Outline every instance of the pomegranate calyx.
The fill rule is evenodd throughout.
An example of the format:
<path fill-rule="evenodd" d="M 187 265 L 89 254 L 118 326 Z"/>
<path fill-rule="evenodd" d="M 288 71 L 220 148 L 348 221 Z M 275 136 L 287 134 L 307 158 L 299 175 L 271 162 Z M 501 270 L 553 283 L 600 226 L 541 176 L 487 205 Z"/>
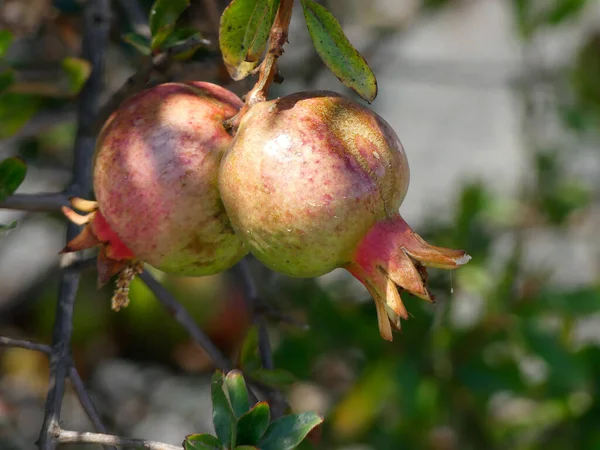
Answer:
<path fill-rule="evenodd" d="M 111 277 L 120 273 L 132 264 L 138 264 L 133 254 L 111 228 L 99 210 L 96 202 L 72 197 L 71 204 L 78 210 L 88 213 L 84 215 L 80 215 L 72 209 L 67 207 L 62 208 L 63 214 L 73 223 L 84 226 L 81 233 L 67 243 L 61 254 L 74 252 L 99 247 L 97 262 L 98 278 L 98 287 L 105 285 Z"/>
<path fill-rule="evenodd" d="M 358 246 L 352 262 L 346 266 L 347 270 L 363 283 L 375 300 L 380 334 L 385 340 L 392 341 L 392 329 L 401 330 L 400 319 L 409 319 L 409 314 L 400 296 L 400 291 L 406 291 L 426 301 L 433 302 L 433 298 L 427 286 L 427 267 L 441 268 L 451 270 L 467 263 L 471 258 L 465 251 L 433 246 L 429 244 L 413 231 L 400 215 L 397 214 L 374 225 Z"/>

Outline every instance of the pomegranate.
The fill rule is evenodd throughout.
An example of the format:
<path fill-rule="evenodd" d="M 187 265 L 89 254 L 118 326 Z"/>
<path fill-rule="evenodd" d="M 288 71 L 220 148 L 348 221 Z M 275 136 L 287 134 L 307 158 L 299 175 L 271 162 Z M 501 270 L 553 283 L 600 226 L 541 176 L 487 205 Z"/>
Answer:
<path fill-rule="evenodd" d="M 454 269 L 471 259 L 465 252 L 432 246 L 419 237 L 400 216 L 398 210 L 407 192 L 409 181 L 409 170 L 406 156 L 397 135 L 383 119 L 368 109 L 333 92 L 308 92 L 254 105 L 243 118 L 230 148 L 221 162 L 219 184 L 222 199 L 232 224 L 256 257 L 273 270 L 295 277 L 311 277 L 323 275 L 336 268 L 345 268 L 363 283 L 375 300 L 380 332 L 384 339 L 392 341 L 392 328 L 400 330 L 400 319 L 408 319 L 408 314 L 399 294 L 399 288 L 431 302 L 433 298 L 427 287 L 425 266 Z"/>
<path fill-rule="evenodd" d="M 97 203 L 88 202 L 78 208 L 92 213 L 84 218 L 65 208 L 66 215 L 78 223 L 90 223 L 81 235 L 67 245 L 66 251 L 74 251 L 98 245 L 102 247 L 99 259 L 99 283 L 103 283 L 134 260 L 145 262 L 165 272 L 190 276 L 210 275 L 225 270 L 240 260 L 247 252 L 244 244 L 231 227 L 218 193 L 218 168 L 222 157 L 232 138 L 222 125 L 223 121 L 235 115 L 243 104 L 235 94 L 219 86 L 203 82 L 163 83 L 128 99 L 108 120 L 98 138 L 94 160 L 93 180 Z"/>

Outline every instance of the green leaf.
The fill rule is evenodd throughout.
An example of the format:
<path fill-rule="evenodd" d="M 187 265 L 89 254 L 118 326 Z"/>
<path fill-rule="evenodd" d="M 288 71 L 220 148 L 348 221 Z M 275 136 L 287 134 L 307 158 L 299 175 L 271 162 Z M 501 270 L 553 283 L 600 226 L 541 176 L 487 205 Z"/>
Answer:
<path fill-rule="evenodd" d="M 250 445 L 256 445 L 260 440 L 268 428 L 270 420 L 270 410 L 269 405 L 265 402 L 259 402 L 252 409 L 239 418 L 237 426 L 237 441 L 239 444 Z"/>
<path fill-rule="evenodd" d="M 239 446 L 235 447 L 235 450 L 258 450 L 257 447 L 254 446 L 242 445 L 243 446 Z"/>
<path fill-rule="evenodd" d="M 37 111 L 41 104 L 41 98 L 36 95 L 7 92 L 0 94 L 0 139 L 12 136 L 22 128 Z"/>
<path fill-rule="evenodd" d="M 257 354 L 258 352 L 258 328 L 254 326 L 249 329 L 247 336 L 244 340 L 240 353 L 239 362 L 240 367 L 245 371 L 250 372 L 256 369 L 260 368 L 260 362 Z"/>
<path fill-rule="evenodd" d="M 15 79 L 15 75 L 13 70 L 12 69 L 8 69 L 0 73 L 0 93 L 4 92 L 7 89 L 14 83 Z"/>
<path fill-rule="evenodd" d="M 231 406 L 236 417 L 239 417 L 248 412 L 250 407 L 249 405 L 248 392 L 244 378 L 241 372 L 237 370 L 232 370 L 225 376 L 225 385 Z"/>
<path fill-rule="evenodd" d="M 166 38 L 161 47 L 164 49 L 166 49 L 182 43 L 193 37 L 197 37 L 200 41 L 202 37 L 200 32 L 194 28 L 186 27 L 182 27 L 175 30 Z M 200 46 L 204 44 L 199 44 Z"/>
<path fill-rule="evenodd" d="M 177 45 L 185 43 L 185 42 L 194 38 L 197 42 L 197 44 L 193 46 L 189 46 L 189 50 L 185 52 L 174 55 L 174 59 L 181 61 L 190 59 L 195 54 L 198 49 L 207 45 L 208 41 L 202 38 L 202 36 L 200 32 L 193 28 L 185 27 L 177 29 L 165 40 L 161 46 L 162 49 L 168 49 Z"/>
<path fill-rule="evenodd" d="M 137 33 L 128 33 L 122 36 L 123 40 L 134 47 L 138 51 L 143 55 L 148 56 L 152 52 L 150 39 L 145 36 L 141 35 Z"/>
<path fill-rule="evenodd" d="M 222 450 L 223 448 L 222 444 L 217 438 L 209 434 L 196 434 L 187 436 L 183 444 L 184 450 Z"/>
<path fill-rule="evenodd" d="M 69 85 L 69 89 L 71 93 L 76 94 L 80 91 L 91 73 L 91 65 L 89 61 L 80 58 L 68 57 L 62 60 L 62 69 L 67 74 Z"/>
<path fill-rule="evenodd" d="M 290 385 L 296 382 L 296 378 L 291 372 L 281 369 L 268 369 L 260 368 L 251 372 L 251 377 L 267 385 L 275 387 L 285 387 Z"/>
<path fill-rule="evenodd" d="M 291 450 L 300 444 L 312 429 L 322 423 L 323 419 L 315 413 L 310 412 L 304 413 L 285 416 L 272 422 L 258 446 L 262 450 Z"/>
<path fill-rule="evenodd" d="M 150 26 L 152 37 L 151 48 L 154 50 L 158 49 L 165 40 L 172 32 L 178 19 L 189 5 L 189 0 L 156 0 L 150 11 Z"/>
<path fill-rule="evenodd" d="M 247 50 L 245 60 L 249 62 L 257 62 L 260 58 L 264 51 L 271 31 L 280 2 L 280 0 L 268 0 L 267 9 L 265 13 L 261 10 L 255 8 L 250 20 L 244 39 L 244 45 Z"/>
<path fill-rule="evenodd" d="M 11 44 L 13 40 L 13 36 L 11 32 L 7 30 L 0 30 L 0 58 L 3 58 Z"/>
<path fill-rule="evenodd" d="M 0 201 L 2 201 L 6 198 L 14 193 L 24 180 L 27 172 L 27 165 L 20 157 L 12 157 L 0 162 Z"/>
<path fill-rule="evenodd" d="M 352 89 L 360 96 L 369 102 L 373 101 L 377 95 L 377 82 L 374 74 L 363 57 L 350 43 L 344 33 L 340 24 L 326 8 L 311 0 L 301 0 L 307 27 L 316 50 L 324 63 L 343 84 Z"/>
<path fill-rule="evenodd" d="M 0 224 L 0 236 L 1 236 L 5 233 L 18 227 L 18 221 L 14 221 L 9 224 L 5 225 L 4 224 Z"/>
<path fill-rule="evenodd" d="M 222 14 L 219 33 L 219 42 L 224 61 L 230 75 L 235 80 L 240 80 L 246 77 L 257 67 L 260 57 L 264 51 L 268 38 L 279 4 L 280 0 L 233 0 Z"/>
<path fill-rule="evenodd" d="M 225 392 L 225 378 L 222 371 L 218 370 L 213 376 L 211 384 L 211 392 L 213 407 L 213 422 L 216 433 L 219 439 L 227 449 L 231 448 L 235 445 L 236 419 L 234 412 Z"/>
<path fill-rule="evenodd" d="M 582 11 L 583 7 L 587 4 L 587 0 L 563 0 L 561 1 L 555 2 L 555 7 L 548 13 L 547 19 L 550 24 L 556 25 L 561 23 L 566 20 L 574 18 L 577 15 Z"/>

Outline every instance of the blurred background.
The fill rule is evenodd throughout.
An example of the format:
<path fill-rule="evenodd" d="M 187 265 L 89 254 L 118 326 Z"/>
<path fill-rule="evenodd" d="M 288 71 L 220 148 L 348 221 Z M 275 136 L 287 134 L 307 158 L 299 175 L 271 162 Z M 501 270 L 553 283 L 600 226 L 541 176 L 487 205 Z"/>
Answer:
<path fill-rule="evenodd" d="M 293 379 L 277 379 L 294 410 L 316 410 L 326 416 L 320 448 L 341 450 L 600 449 L 600 100 L 600 2 L 593 0 L 322 0 L 339 19 L 352 43 L 362 52 L 378 77 L 380 91 L 372 107 L 394 127 L 406 149 L 411 167 L 411 185 L 401 213 L 414 229 L 433 244 L 468 250 L 474 260 L 454 273 L 430 270 L 435 306 L 405 295 L 405 302 L 413 317 L 391 344 L 379 338 L 374 305 L 363 287 L 341 270 L 315 280 L 290 279 L 270 272 L 251 260 L 263 299 L 310 328 L 272 321 L 270 328 L 276 366 L 293 374 Z M 209 388 L 212 363 L 137 279 L 132 286 L 132 305 L 116 314 L 110 310 L 111 286 L 97 291 L 94 270 L 85 273 L 76 304 L 73 343 L 75 362 L 111 432 L 179 444 L 187 433 L 212 431 Z M 16 36 L 0 66 L 14 69 L 17 82 L 0 96 L 0 159 L 19 154 L 30 166 L 20 193 L 58 192 L 70 182 L 76 114 L 74 96 L 64 72 L 64 60 L 80 54 L 83 0 L 0 0 L 0 27 Z M 59 251 L 63 247 L 65 222 L 60 215 L 0 210 L 0 223 L 18 222 L 17 227 L 0 235 L 0 334 L 50 343 L 57 295 Z M 41 424 L 48 379 L 47 356 L 21 349 L 0 349 L 0 449 L 33 450 Z M 251 325 L 242 291 L 227 274 L 188 280 L 154 272 L 226 353 L 235 359 Z M 313 50 L 298 3 L 280 68 L 285 81 L 271 90 L 273 96 L 309 89 L 331 89 L 351 95 L 324 67 Z M 151 1 L 114 0 L 104 100 L 141 66 L 142 55 L 121 36 L 142 29 Z M 219 82 L 243 95 L 254 81 L 231 84 L 213 46 L 151 81 L 201 79 Z M 194 0 L 181 20 L 215 41 L 219 14 L 227 1 Z M 73 393 L 68 390 L 63 407 L 63 426 L 71 430 L 92 430 Z"/>

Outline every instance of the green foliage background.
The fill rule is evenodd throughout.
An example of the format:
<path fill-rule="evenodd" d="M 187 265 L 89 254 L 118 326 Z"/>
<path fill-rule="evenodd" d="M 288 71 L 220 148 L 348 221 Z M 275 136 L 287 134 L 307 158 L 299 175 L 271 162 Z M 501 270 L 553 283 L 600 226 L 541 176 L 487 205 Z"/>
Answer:
<path fill-rule="evenodd" d="M 439 302 L 433 306 L 404 295 L 413 317 L 391 344 L 379 339 L 372 302 L 357 302 L 344 299 L 348 278 L 332 288 L 312 280 L 291 280 L 266 274 L 258 264 L 254 265 L 265 300 L 310 326 L 308 331 L 290 324 L 272 323 L 276 367 L 292 372 L 296 381 L 282 388 L 296 408 L 317 406 L 325 417 L 321 442 L 315 448 L 358 450 L 430 449 L 435 450 L 504 449 L 527 450 L 600 449 L 600 337 L 582 338 L 582 327 L 600 328 L 600 273 L 592 284 L 571 289 L 556 284 L 549 273 L 527 266 L 526 234 L 533 229 L 550 231 L 560 240 L 574 224 L 597 211 L 598 189 L 566 174 L 565 163 L 571 153 L 559 141 L 541 144 L 531 139 L 530 156 L 534 169 L 517 197 L 506 199 L 494 193 L 485 180 L 464 184 L 449 223 L 432 218 L 418 232 L 431 243 L 468 250 L 474 260 L 452 275 L 431 271 L 431 284 Z M 117 315 L 109 310 L 110 289 L 96 291 L 94 274 L 88 274 L 80 292 L 75 315 L 74 355 L 83 373 L 90 375 L 108 358 L 123 358 L 142 364 L 159 363 L 175 373 L 197 374 L 210 372 L 210 365 L 175 322 L 171 322 L 143 284 L 134 281 L 131 306 Z M 163 276 L 164 282 L 226 352 L 235 357 L 250 326 L 239 290 L 226 275 L 193 281 Z M 574 140 L 589 140 L 598 151 L 600 120 L 600 28 L 585 41 L 572 65 L 555 76 L 566 95 L 555 107 L 562 121 L 555 126 Z M 57 280 L 52 270 L 0 315 L 0 334 L 17 334 L 44 342 L 50 341 Z M 69 79 L 80 83 L 79 71 L 74 72 L 63 87 L 57 77 L 44 82 L 56 89 L 0 93 L 0 137 L 7 139 L 38 113 L 61 110 L 73 101 Z M 581 19 L 586 0 L 512 0 L 515 33 L 526 42 L 565 23 Z M 67 165 L 73 134 L 72 123 L 65 122 L 17 140 L 18 155 L 33 165 Z M 22 389 L 41 403 L 47 367 L 42 357 L 15 350 L 0 351 L 0 375 L 23 379 Z M 207 72 L 194 68 L 189 75 L 226 81 L 213 53 L 201 50 L 191 62 L 208 66 Z M 14 433 L 16 415 L 0 413 L 0 448 L 21 448 L 22 439 Z M 138 57 L 134 49 L 119 41 L 122 34 L 133 32 L 122 9 L 116 8 L 115 47 L 132 58 Z M 67 22 L 77 21 L 81 11 L 78 1 L 56 0 L 53 10 Z M 452 311 L 458 301 L 477 309 L 468 324 L 453 319 Z M 434 14 L 459 2 L 447 0 L 424 1 L 421 14 Z M 534 90 L 526 85 L 515 87 L 526 111 L 532 100 Z M 9 58 L 2 63 L 16 71 L 25 70 L 30 61 Z M 12 404 L 0 385 L 0 406 Z M 531 125 L 526 112 L 522 121 L 525 135 Z M 509 237 L 502 258 L 495 249 Z M 212 29 L 209 20 L 202 31 L 209 36 Z M 49 215 L 48 222 L 63 221 L 58 215 Z M 70 55 L 57 52 L 57 64 Z M 110 425 L 114 419 L 108 410 L 103 412 Z M 11 231 L 1 239 L 17 238 Z M 248 84 L 235 87 L 243 94 Z M 140 2 L 147 11 L 150 2 Z"/>

